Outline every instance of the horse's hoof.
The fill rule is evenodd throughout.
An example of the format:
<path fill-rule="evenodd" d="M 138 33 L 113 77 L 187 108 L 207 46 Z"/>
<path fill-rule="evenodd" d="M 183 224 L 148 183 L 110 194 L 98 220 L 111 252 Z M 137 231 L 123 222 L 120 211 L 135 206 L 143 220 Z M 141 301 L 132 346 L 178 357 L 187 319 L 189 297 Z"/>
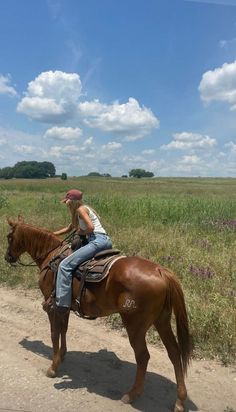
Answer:
<path fill-rule="evenodd" d="M 179 405 L 176 404 L 175 407 L 174 412 L 184 412 L 185 410 L 185 408 L 183 406 Z"/>
<path fill-rule="evenodd" d="M 47 370 L 46 375 L 47 377 L 51 378 L 55 378 L 56 377 L 56 373 L 51 367 Z"/>
<path fill-rule="evenodd" d="M 121 401 L 125 404 L 129 404 L 133 401 L 132 400 L 129 394 L 125 394 L 121 399 Z"/>

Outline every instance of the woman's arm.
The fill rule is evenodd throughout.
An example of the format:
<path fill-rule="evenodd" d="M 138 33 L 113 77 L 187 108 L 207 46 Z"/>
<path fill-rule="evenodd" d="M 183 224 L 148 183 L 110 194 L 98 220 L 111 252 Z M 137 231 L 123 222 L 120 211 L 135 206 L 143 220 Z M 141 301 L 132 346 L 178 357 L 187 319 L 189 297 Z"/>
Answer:
<path fill-rule="evenodd" d="M 73 229 L 72 224 L 71 222 L 68 226 L 52 233 L 56 234 L 54 235 L 61 235 L 67 233 L 68 233 Z"/>

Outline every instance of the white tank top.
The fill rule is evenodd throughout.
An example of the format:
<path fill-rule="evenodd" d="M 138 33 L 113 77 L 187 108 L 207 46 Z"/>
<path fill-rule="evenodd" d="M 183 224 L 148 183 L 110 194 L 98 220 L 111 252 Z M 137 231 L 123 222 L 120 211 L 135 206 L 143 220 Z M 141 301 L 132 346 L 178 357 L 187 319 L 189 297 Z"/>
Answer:
<path fill-rule="evenodd" d="M 91 208 L 86 205 L 85 206 L 89 212 L 89 217 L 91 220 L 93 224 L 94 228 L 94 233 L 101 233 L 106 234 L 106 232 L 104 228 L 103 228 L 99 219 L 96 214 L 95 214 Z M 79 226 L 82 230 L 86 230 L 87 228 L 87 226 L 83 219 L 82 220 L 79 216 Z"/>

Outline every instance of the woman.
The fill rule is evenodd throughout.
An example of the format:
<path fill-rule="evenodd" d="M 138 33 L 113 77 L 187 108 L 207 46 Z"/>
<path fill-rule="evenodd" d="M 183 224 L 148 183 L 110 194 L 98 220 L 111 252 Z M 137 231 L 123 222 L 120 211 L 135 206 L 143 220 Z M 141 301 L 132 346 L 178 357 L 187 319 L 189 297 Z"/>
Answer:
<path fill-rule="evenodd" d="M 82 200 L 83 194 L 82 192 L 76 189 L 71 189 L 66 194 L 65 198 L 61 201 L 68 206 L 72 218 L 71 222 L 68 226 L 55 232 L 56 235 L 61 235 L 69 232 L 73 229 L 77 229 L 79 235 L 86 235 L 89 243 L 77 250 L 62 261 L 59 266 L 58 270 L 56 288 L 56 308 L 61 311 L 66 310 L 71 306 L 71 293 L 72 273 L 75 268 L 84 261 L 91 259 L 95 254 L 103 250 L 112 248 L 112 243 L 101 223 L 98 216 L 92 208 L 84 204 Z"/>

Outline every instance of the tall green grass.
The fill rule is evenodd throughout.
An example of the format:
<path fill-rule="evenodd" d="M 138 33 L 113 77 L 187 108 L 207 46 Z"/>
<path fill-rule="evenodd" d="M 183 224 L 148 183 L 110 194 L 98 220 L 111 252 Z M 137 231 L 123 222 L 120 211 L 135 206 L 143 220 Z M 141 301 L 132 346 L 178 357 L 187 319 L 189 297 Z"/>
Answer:
<path fill-rule="evenodd" d="M 217 357 L 225 363 L 233 361 L 236 352 L 235 311 L 236 292 L 235 288 L 236 276 L 236 229 L 233 223 L 236 219 L 236 179 L 116 179 L 90 178 L 85 177 L 63 181 L 58 179 L 40 180 L 22 180 L 0 181 L 0 212 L 1 232 L 0 281 L 13 286 L 19 284 L 25 287 L 35 287 L 37 283 L 36 269 L 22 268 L 12 269 L 3 259 L 6 248 L 6 236 L 8 229 L 6 222 L 6 216 L 16 217 L 20 212 L 28 223 L 54 230 L 68 224 L 69 217 L 65 205 L 59 202 L 66 191 L 74 186 L 85 192 L 85 201 L 97 210 L 113 241 L 114 246 L 127 255 L 140 255 L 166 266 L 176 272 L 184 289 L 191 327 L 195 343 L 195 355 Z M 108 319 L 112 325 L 120 325 L 116 315 Z M 158 339 L 152 329 L 148 337 L 153 343 Z"/>

